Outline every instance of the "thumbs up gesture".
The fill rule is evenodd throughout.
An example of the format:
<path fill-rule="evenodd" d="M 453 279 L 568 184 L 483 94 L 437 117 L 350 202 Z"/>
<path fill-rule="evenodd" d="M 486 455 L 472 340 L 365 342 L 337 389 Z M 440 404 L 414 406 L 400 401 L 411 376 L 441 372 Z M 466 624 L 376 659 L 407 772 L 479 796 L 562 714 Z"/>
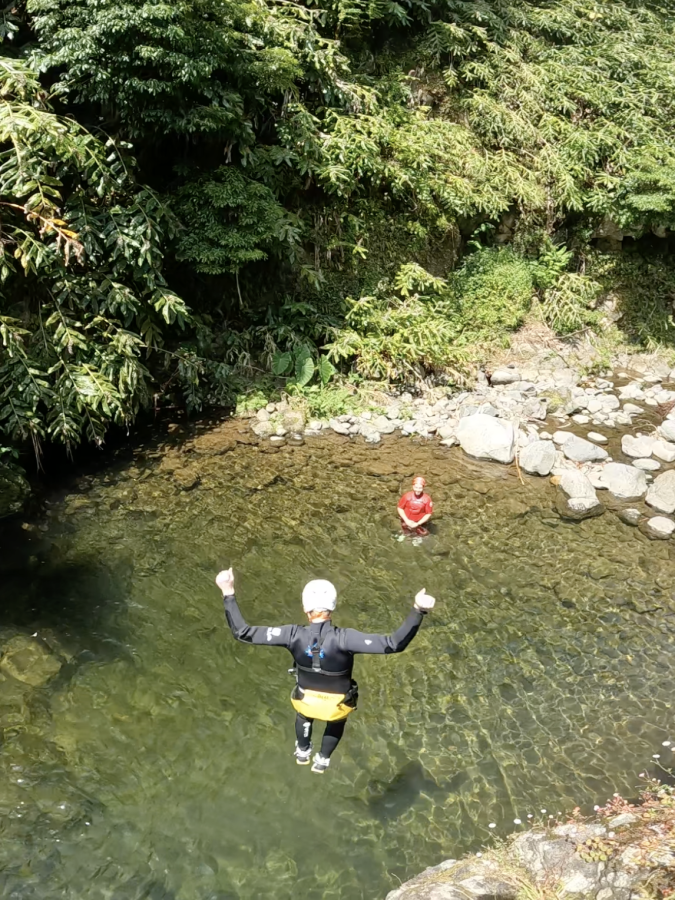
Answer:
<path fill-rule="evenodd" d="M 415 595 L 414 606 L 418 611 L 430 611 L 434 606 L 436 601 L 432 596 L 427 594 L 425 589 L 423 588 Z"/>
<path fill-rule="evenodd" d="M 234 593 L 234 577 L 232 568 L 219 572 L 216 578 L 216 584 L 221 590 L 224 596 L 233 595 Z"/>

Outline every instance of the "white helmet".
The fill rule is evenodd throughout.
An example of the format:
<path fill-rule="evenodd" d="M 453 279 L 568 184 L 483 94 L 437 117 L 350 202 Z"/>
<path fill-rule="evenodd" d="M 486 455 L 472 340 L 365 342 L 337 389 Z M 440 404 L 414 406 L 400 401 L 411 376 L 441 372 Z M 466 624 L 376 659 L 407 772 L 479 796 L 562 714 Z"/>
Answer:
<path fill-rule="evenodd" d="M 303 590 L 302 597 L 303 611 L 308 612 L 315 610 L 324 610 L 331 611 L 335 609 L 337 596 L 336 587 L 329 581 L 321 579 L 308 582 Z"/>

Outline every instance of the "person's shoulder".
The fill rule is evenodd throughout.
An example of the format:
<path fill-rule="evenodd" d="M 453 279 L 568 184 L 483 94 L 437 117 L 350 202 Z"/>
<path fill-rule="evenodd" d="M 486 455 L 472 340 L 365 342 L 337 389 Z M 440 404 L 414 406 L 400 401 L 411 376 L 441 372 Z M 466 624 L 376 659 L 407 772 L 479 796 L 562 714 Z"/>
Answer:
<path fill-rule="evenodd" d="M 410 499 L 413 495 L 413 491 L 406 491 L 401 497 L 399 502 L 402 502 Z"/>

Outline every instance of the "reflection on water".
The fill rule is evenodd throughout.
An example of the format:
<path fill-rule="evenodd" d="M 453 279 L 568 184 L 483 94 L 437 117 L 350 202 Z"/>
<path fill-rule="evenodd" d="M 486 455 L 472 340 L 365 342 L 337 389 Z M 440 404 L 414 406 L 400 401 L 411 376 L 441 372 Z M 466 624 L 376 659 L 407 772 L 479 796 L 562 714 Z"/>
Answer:
<path fill-rule="evenodd" d="M 553 488 L 541 480 L 520 484 L 514 473 L 500 467 L 480 467 L 451 452 L 395 440 L 377 450 L 347 446 L 336 438 L 270 452 L 250 446 L 204 444 L 94 480 L 86 493 L 72 493 L 53 506 L 47 531 L 23 532 L 5 556 L 3 640 L 33 630 L 63 665 L 45 687 L 31 688 L 5 676 L 0 705 L 4 742 L 0 756 L 0 894 L 20 898 L 203 900 L 376 898 L 423 867 L 476 847 L 489 839 L 489 821 L 505 834 L 514 819 L 544 808 L 553 813 L 605 799 L 611 789 L 632 793 L 643 764 L 669 735 L 675 679 L 672 654 L 674 565 L 669 544 L 653 543 L 608 515 L 581 524 L 562 524 L 552 512 Z M 271 625 L 301 619 L 301 588 L 309 578 L 328 577 L 339 586 L 338 624 L 389 631 L 401 623 L 415 592 L 424 585 L 440 605 L 402 656 L 363 658 L 356 663 L 362 698 L 328 774 L 320 779 L 294 764 L 289 659 L 284 650 L 236 645 L 226 627 L 213 575 L 229 563 L 235 567 L 242 610 L 251 622 Z M 419 546 L 396 542 L 396 499 L 414 471 L 426 474 L 436 507 L 435 532 Z"/>

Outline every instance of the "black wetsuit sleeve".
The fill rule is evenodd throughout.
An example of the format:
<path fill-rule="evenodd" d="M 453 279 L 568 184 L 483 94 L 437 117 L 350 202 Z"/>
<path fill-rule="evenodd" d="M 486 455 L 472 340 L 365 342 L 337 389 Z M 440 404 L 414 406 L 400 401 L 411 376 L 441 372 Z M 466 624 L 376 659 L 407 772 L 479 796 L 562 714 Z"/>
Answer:
<path fill-rule="evenodd" d="M 294 625 L 274 626 L 255 626 L 247 624 L 242 615 L 234 595 L 224 596 L 224 605 L 226 618 L 234 636 L 238 641 L 242 642 L 262 645 L 281 646 L 289 649 L 298 626 Z"/>
<path fill-rule="evenodd" d="M 347 651 L 353 653 L 376 654 L 386 654 L 402 652 L 408 646 L 419 630 L 424 614 L 414 609 L 409 614 L 403 624 L 391 635 L 369 634 L 360 632 L 353 629 L 345 629 L 342 633 L 342 639 L 341 646 Z"/>

